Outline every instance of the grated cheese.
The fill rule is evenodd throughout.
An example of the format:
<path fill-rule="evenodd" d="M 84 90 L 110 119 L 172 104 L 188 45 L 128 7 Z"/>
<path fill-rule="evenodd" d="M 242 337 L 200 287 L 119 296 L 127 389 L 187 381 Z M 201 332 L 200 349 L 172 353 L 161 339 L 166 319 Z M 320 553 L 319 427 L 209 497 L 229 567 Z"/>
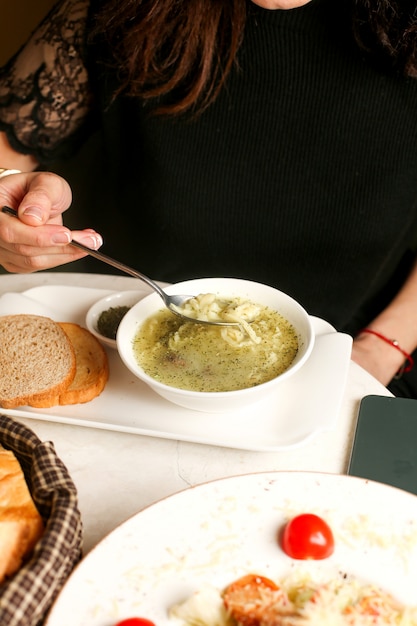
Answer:
<path fill-rule="evenodd" d="M 259 603 L 257 610 L 257 620 L 253 619 L 253 599 L 248 596 L 246 603 L 243 599 L 238 611 L 240 618 L 239 622 L 225 610 L 222 598 L 225 592 L 208 586 L 196 592 L 184 602 L 173 607 L 170 612 L 170 618 L 180 622 L 182 626 L 232 626 L 248 624 L 252 626 L 417 626 L 417 607 L 406 607 L 401 604 L 391 595 L 375 585 L 363 584 L 356 580 L 343 578 L 322 583 L 316 583 L 304 575 L 299 579 L 293 576 L 278 583 L 279 592 L 275 603 L 265 602 L 259 614 Z"/>

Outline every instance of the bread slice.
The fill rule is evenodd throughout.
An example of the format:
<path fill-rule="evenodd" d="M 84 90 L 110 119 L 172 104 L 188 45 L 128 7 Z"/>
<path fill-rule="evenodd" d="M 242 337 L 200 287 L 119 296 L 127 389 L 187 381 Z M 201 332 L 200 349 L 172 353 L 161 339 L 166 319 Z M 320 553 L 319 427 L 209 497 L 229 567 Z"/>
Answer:
<path fill-rule="evenodd" d="M 59 405 L 65 405 L 89 402 L 103 391 L 109 377 L 109 366 L 107 353 L 99 341 L 86 329 L 74 323 L 60 322 L 60 326 L 65 332 L 69 338 L 75 351 L 76 359 L 76 373 L 74 379 L 66 389 L 59 394 Z"/>
<path fill-rule="evenodd" d="M 19 463 L 13 452 L 0 448 L 0 579 L 0 583 L 16 572 L 30 555 L 35 545 L 44 532 L 44 525 L 41 517 L 33 501 Z"/>
<path fill-rule="evenodd" d="M 28 314 L 0 316 L 0 406 L 7 409 L 25 405 L 47 408 L 53 406 L 57 397 L 69 386 L 76 374 L 76 362 L 75 351 L 67 335 L 58 323 L 47 317 Z"/>

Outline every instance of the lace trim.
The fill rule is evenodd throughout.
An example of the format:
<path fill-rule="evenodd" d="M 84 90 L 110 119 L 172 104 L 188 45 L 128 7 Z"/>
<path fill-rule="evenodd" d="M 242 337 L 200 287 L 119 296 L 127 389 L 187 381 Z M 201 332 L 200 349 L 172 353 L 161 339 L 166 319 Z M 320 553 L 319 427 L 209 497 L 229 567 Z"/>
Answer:
<path fill-rule="evenodd" d="M 56 5 L 30 38 L 26 45 L 0 71 L 0 129 L 6 131 L 12 145 L 21 151 L 45 157 L 51 156 L 61 142 L 79 129 L 92 107 L 92 95 L 89 88 L 87 72 L 84 61 L 85 41 L 88 7 L 88 0 L 65 0 Z"/>

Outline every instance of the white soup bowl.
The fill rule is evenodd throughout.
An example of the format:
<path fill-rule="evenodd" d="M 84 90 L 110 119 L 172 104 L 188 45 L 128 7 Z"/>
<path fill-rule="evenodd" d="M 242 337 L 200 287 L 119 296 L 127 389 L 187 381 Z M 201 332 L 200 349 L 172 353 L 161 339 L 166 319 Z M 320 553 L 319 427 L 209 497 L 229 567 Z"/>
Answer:
<path fill-rule="evenodd" d="M 147 296 L 131 308 L 124 317 L 119 326 L 116 339 L 117 347 L 120 357 L 129 370 L 158 394 L 173 403 L 192 410 L 211 413 L 220 413 L 238 410 L 262 399 L 298 372 L 308 359 L 313 349 L 315 337 L 311 319 L 303 307 L 290 296 L 270 286 L 242 279 L 226 278 L 205 278 L 186 281 L 165 287 L 168 294 L 185 294 L 193 296 L 206 293 L 213 293 L 226 299 L 236 297 L 269 307 L 277 311 L 294 326 L 298 337 L 298 350 L 294 360 L 286 370 L 271 380 L 254 386 L 238 390 L 215 392 L 192 391 L 170 386 L 154 379 L 145 372 L 139 364 L 135 356 L 133 346 L 135 336 L 146 319 L 164 308 L 164 304 L 157 293 Z"/>

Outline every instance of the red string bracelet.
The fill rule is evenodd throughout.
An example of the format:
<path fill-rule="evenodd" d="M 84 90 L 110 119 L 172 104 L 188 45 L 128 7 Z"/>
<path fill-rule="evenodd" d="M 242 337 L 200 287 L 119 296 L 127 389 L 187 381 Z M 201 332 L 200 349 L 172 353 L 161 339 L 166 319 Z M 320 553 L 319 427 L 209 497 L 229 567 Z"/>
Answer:
<path fill-rule="evenodd" d="M 396 378 L 399 378 L 403 373 L 407 373 L 412 369 L 414 365 L 414 361 L 411 355 L 401 348 L 397 340 L 391 339 L 376 331 L 368 328 L 364 328 L 358 333 L 368 333 L 374 335 L 387 343 L 402 353 L 406 360 L 405 362 L 396 375 Z"/>

